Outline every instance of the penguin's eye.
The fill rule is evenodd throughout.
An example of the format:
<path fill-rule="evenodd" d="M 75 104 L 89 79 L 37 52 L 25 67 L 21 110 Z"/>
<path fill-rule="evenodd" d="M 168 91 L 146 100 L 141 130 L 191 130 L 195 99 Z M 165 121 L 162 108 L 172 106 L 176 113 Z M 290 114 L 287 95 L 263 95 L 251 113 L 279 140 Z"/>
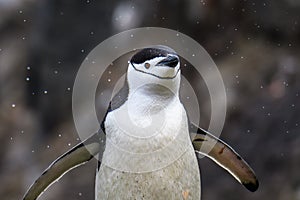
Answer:
<path fill-rule="evenodd" d="M 147 70 L 148 69 L 150 68 L 150 64 L 149 63 L 145 63 L 144 66 Z"/>

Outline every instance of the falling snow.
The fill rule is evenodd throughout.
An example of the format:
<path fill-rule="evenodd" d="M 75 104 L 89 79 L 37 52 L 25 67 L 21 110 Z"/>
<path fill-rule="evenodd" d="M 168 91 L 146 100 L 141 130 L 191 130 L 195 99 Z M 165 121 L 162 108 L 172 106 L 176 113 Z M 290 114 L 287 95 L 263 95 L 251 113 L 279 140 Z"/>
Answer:
<path fill-rule="evenodd" d="M 190 15 L 189 5 L 193 1 L 184 1 L 185 14 L 178 17 L 177 1 L 151 1 L 134 5 L 131 1 L 107 3 L 100 13 L 97 1 L 85 0 L 79 2 L 74 1 L 75 8 L 84 5 L 86 10 L 71 31 L 66 25 L 74 25 L 72 21 L 79 15 L 65 4 L 44 3 L 37 7 L 20 1 L 3 1 L 0 14 L 2 28 L 11 27 L 8 31 L 4 31 L 1 38 L 0 61 L 4 62 L 0 75 L 5 82 L 0 86 L 4 88 L 3 105 L 10 113 L 4 113 L 4 127 L 10 130 L 5 137 L 8 142 L 2 149 L 6 164 L 11 152 L 26 148 L 22 157 L 31 152 L 30 161 L 36 160 L 47 153 L 54 151 L 54 138 L 63 144 L 62 148 L 69 148 L 72 144 L 65 141 L 68 136 L 42 129 L 57 109 L 54 104 L 59 104 L 59 108 L 66 105 L 66 109 L 56 115 L 68 113 L 63 119 L 53 120 L 54 128 L 66 126 L 70 111 L 66 111 L 71 104 L 73 81 L 77 70 L 83 58 L 84 54 L 88 54 L 91 47 L 108 37 L 108 33 L 115 33 L 135 27 L 140 27 L 146 23 L 175 29 L 191 36 L 203 46 L 213 58 L 221 72 L 228 96 L 228 103 L 234 112 L 228 109 L 226 126 L 242 133 L 247 133 L 234 138 L 235 144 L 245 148 L 245 158 L 254 164 L 254 170 L 261 169 L 260 175 L 265 183 L 264 190 L 260 194 L 263 199 L 279 196 L 283 199 L 300 198 L 300 187 L 289 188 L 297 181 L 297 167 L 299 155 L 299 112 L 299 71 L 297 67 L 299 60 L 299 41 L 298 37 L 299 23 L 297 9 L 300 4 L 294 0 L 280 1 L 229 1 L 225 3 L 212 4 L 208 1 L 200 0 L 198 6 L 190 6 L 198 9 L 196 15 Z M 9 166 L 24 166 L 22 177 L 26 179 L 33 173 L 17 159 L 12 163 L 8 163 Z M 110 87 L 117 76 L 109 70 L 107 76 L 101 79 Z M 31 142 L 37 140 L 51 137 L 51 142 L 45 140 L 41 150 Z M 79 199 L 86 198 L 86 190 L 77 189 L 74 195 Z M 129 43 L 137 39 L 135 34 L 127 35 Z M 256 161 L 252 154 L 253 146 L 260 156 Z M 9 167 L 5 173 L 14 174 L 17 167 Z M 96 63 L 97 58 L 90 57 L 91 63 L 100 66 L 102 61 Z M 2 191 L 12 191 L 11 195 L 21 193 L 5 187 Z M 282 185 L 282 190 L 273 190 L 275 183 Z M 232 135 L 224 135 L 224 139 L 230 144 Z M 60 102 L 52 101 L 52 95 L 64 100 Z M 192 57 L 198 58 L 198 52 L 189 51 Z M 39 165 L 32 163 L 32 169 L 41 169 Z M 170 5 L 172 12 L 162 10 Z M 37 12 L 36 8 L 41 8 L 47 12 Z M 10 175 L 12 186 L 19 185 L 12 182 L 14 178 Z M 194 66 L 183 64 L 188 70 Z M 90 72 L 92 80 L 98 77 Z M 270 169 L 280 163 L 280 168 Z M 271 176 L 264 176 L 265 169 Z M 236 198 L 246 199 L 242 194 Z M 120 49 L 117 43 L 113 48 Z M 7 11 L 5 4 L 11 6 Z M 205 104 L 210 100 L 202 99 Z M 213 16 L 210 11 L 215 9 Z M 181 33 L 175 33 L 178 38 Z M 106 95 L 101 90 L 100 95 Z M 218 12 L 223 5 L 222 12 Z M 50 15 L 51 19 L 44 17 Z M 59 89 L 63 91 L 62 97 Z M 292 57 L 294 64 L 290 62 Z"/>

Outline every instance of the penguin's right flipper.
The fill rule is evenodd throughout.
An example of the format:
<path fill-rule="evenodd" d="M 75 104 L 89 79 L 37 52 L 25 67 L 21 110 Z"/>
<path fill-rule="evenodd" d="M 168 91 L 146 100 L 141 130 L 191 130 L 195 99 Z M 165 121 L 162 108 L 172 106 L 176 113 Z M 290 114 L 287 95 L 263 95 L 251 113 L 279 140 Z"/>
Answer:
<path fill-rule="evenodd" d="M 100 141 L 105 139 L 105 135 L 100 133 L 96 133 L 84 141 L 80 143 L 64 154 L 54 161 L 43 173 L 31 186 L 24 196 L 22 200 L 34 200 L 38 198 L 47 188 L 62 176 L 70 170 L 88 162 L 94 156 L 98 154 L 101 149 Z"/>
<path fill-rule="evenodd" d="M 231 148 L 231 147 L 221 140 L 217 138 L 208 132 L 190 123 L 190 133 L 195 152 L 206 156 L 210 158 L 220 166 L 229 172 L 236 180 L 242 184 L 249 190 L 253 192 L 257 190 L 259 184 L 254 172 L 251 168 L 242 157 Z"/>

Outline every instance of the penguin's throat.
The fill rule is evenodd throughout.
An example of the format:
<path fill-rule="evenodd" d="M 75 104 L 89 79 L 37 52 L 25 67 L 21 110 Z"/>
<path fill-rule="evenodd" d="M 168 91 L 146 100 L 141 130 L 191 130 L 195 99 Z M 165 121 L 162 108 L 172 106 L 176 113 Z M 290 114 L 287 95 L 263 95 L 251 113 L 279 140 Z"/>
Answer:
<path fill-rule="evenodd" d="M 158 112 L 164 111 L 169 105 L 171 105 L 174 100 L 179 100 L 178 94 L 174 94 L 172 91 L 167 88 L 158 86 L 146 86 L 144 87 L 138 88 L 138 89 L 134 91 L 130 91 L 128 98 L 128 105 L 132 114 L 143 115 L 155 114 Z"/>

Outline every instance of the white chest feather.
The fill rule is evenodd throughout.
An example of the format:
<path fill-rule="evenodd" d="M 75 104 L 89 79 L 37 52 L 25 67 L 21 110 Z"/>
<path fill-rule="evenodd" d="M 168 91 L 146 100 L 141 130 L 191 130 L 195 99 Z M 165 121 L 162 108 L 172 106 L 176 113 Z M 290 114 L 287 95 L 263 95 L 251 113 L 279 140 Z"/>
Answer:
<path fill-rule="evenodd" d="M 171 93 L 160 94 L 156 91 L 155 95 L 149 95 L 143 90 L 129 96 L 128 101 L 119 108 L 109 113 L 106 118 L 105 123 L 105 128 L 107 139 L 100 169 L 97 175 L 96 199 L 182 199 L 183 194 L 189 194 L 192 199 L 200 199 L 200 179 L 198 166 L 196 158 L 189 136 L 188 130 L 187 117 L 184 109 L 178 98 Z"/>

